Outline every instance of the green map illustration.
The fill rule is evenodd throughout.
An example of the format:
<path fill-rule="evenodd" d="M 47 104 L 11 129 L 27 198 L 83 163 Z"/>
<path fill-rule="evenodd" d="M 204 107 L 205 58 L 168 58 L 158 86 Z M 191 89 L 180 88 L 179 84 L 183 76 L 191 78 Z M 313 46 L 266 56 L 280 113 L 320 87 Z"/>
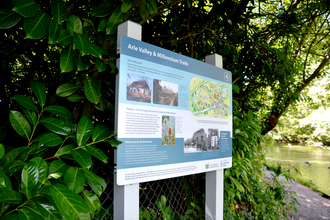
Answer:
<path fill-rule="evenodd" d="M 194 116 L 199 117 L 207 117 L 227 119 L 230 115 L 230 91 L 227 85 L 208 80 L 204 80 L 197 77 L 193 77 L 190 83 L 190 109 Z"/>

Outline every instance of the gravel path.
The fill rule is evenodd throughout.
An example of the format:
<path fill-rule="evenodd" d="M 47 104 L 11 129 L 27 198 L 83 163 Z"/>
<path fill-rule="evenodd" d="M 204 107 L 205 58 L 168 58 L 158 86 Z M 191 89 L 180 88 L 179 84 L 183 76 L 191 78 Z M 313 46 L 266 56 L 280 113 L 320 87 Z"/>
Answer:
<path fill-rule="evenodd" d="M 300 220 L 310 219 L 315 220 L 323 220 L 327 219 L 330 220 L 330 200 L 322 197 L 316 192 L 295 181 L 292 181 L 291 185 L 288 189 L 297 193 L 296 200 L 297 198 L 299 205 L 295 205 L 298 211 L 296 214 L 294 211 L 286 213 L 288 214 L 289 219 Z"/>
<path fill-rule="evenodd" d="M 290 210 L 286 213 L 289 219 L 298 220 L 330 220 L 330 199 L 325 198 L 321 196 L 316 192 L 298 182 L 294 181 L 293 179 L 291 183 L 286 182 L 283 176 L 279 176 L 284 182 L 287 187 L 287 189 L 291 191 L 295 191 L 297 195 L 295 197 L 300 205 L 296 204 L 297 213 L 294 212 L 294 210 Z M 271 177 L 271 171 L 266 171 L 266 177 Z"/>

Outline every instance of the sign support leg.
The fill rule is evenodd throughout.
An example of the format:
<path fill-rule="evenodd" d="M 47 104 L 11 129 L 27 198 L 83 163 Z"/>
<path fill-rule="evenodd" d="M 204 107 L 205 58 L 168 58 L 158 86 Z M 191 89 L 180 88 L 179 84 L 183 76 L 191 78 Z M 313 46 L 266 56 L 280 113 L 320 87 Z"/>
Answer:
<path fill-rule="evenodd" d="M 114 187 L 114 198 L 113 202 L 114 206 L 113 208 L 114 212 L 114 220 L 138 220 L 139 216 L 139 183 L 121 186 L 117 185 L 116 171 L 115 170 Z M 117 53 L 121 52 L 120 51 L 121 41 L 121 36 L 125 35 L 126 36 L 139 40 L 141 40 L 142 31 L 142 27 L 141 25 L 131 21 L 126 21 L 118 26 L 117 43 Z M 118 134 L 118 120 L 119 119 L 115 118 L 115 129 Z M 114 160 L 115 164 L 117 164 L 117 152 L 115 149 Z M 116 97 L 116 106 L 118 109 L 118 97 Z M 116 63 L 119 70 L 119 58 Z M 119 73 L 118 73 L 116 82 L 118 82 Z M 119 94 L 117 90 L 116 94 Z M 118 88 L 118 86 L 115 87 Z"/>
<path fill-rule="evenodd" d="M 220 170 L 212 171 L 206 173 L 205 198 L 205 219 L 208 220 L 222 220 L 223 218 L 223 204 L 224 196 L 223 198 L 224 190 L 223 184 L 224 174 L 224 170 L 222 169 Z M 216 54 L 212 54 L 205 57 L 205 62 L 218 67 L 222 68 L 222 58 L 220 55 Z"/>

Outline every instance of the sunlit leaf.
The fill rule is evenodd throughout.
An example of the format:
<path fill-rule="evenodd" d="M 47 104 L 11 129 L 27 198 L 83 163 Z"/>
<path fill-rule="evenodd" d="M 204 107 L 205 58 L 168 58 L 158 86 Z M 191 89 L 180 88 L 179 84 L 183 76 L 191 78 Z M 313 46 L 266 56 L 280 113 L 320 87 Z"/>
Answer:
<path fill-rule="evenodd" d="M 24 113 L 29 121 L 33 126 L 36 126 L 37 122 L 37 116 L 35 111 L 32 111 L 23 107 L 22 108 L 22 109 Z"/>

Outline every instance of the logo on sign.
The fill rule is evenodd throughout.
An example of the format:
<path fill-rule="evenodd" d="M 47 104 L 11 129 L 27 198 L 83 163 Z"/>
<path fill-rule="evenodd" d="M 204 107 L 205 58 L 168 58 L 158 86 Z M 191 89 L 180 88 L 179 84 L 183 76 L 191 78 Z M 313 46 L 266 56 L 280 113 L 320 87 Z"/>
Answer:
<path fill-rule="evenodd" d="M 230 78 L 229 73 L 230 72 L 225 72 L 224 77 L 226 81 L 229 81 L 229 76 Z"/>

